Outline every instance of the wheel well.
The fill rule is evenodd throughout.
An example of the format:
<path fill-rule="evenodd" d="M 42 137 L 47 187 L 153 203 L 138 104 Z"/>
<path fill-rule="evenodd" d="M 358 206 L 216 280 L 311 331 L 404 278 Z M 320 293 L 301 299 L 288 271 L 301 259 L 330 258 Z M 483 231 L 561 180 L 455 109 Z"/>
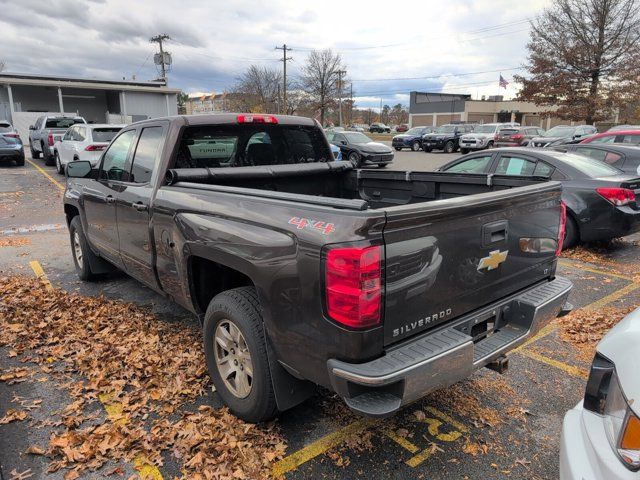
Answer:
<path fill-rule="evenodd" d="M 200 312 L 205 312 L 211 299 L 219 293 L 231 289 L 246 286 L 255 286 L 250 278 L 244 274 L 234 269 L 210 260 L 200 257 L 192 257 L 190 261 L 191 284 L 192 294 L 196 308 Z"/>
<path fill-rule="evenodd" d="M 79 215 L 79 211 L 75 206 L 67 204 L 64 205 L 64 210 L 66 217 L 68 226 L 70 224 L 72 220 L 75 216 Z"/>

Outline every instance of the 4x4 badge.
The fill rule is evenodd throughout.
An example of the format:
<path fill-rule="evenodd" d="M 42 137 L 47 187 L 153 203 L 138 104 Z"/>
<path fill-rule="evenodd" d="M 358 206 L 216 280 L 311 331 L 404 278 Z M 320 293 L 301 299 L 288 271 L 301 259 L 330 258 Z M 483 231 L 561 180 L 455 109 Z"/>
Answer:
<path fill-rule="evenodd" d="M 477 270 L 480 270 L 484 268 L 491 270 L 495 269 L 502 263 L 507 259 L 508 251 L 502 252 L 498 250 L 494 250 L 489 253 L 489 256 L 480 259 Z"/>

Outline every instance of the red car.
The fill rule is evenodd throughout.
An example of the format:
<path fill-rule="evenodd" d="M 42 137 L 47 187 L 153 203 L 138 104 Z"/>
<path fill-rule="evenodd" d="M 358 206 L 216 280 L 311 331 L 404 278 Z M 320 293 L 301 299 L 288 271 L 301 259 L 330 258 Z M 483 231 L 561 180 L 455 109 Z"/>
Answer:
<path fill-rule="evenodd" d="M 406 132 L 409 128 L 407 124 L 401 124 L 396 127 L 395 131 L 399 133 Z"/>
<path fill-rule="evenodd" d="M 640 145 L 640 130 L 624 130 L 620 131 L 609 131 L 593 135 L 580 142 L 581 144 L 594 143 L 619 143 L 633 145 Z"/>

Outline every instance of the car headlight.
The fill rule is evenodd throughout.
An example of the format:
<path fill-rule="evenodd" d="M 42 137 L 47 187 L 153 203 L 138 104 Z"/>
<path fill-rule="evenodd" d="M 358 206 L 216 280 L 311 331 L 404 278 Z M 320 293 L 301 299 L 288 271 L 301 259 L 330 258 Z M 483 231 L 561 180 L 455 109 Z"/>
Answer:
<path fill-rule="evenodd" d="M 478 144 L 482 144 L 484 143 L 484 139 L 480 138 L 478 138 L 477 141 Z"/>
<path fill-rule="evenodd" d="M 600 354 L 596 353 L 587 384 L 584 402 L 584 408 L 602 416 L 607 438 L 611 447 L 626 467 L 634 472 L 640 470 L 640 420 L 631 409 L 619 383 L 614 364 Z"/>

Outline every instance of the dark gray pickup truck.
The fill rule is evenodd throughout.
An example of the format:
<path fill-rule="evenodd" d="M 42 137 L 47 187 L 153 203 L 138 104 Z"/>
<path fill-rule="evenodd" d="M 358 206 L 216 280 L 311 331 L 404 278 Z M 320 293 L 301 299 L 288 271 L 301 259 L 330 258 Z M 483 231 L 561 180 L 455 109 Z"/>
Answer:
<path fill-rule="evenodd" d="M 559 183 L 509 176 L 445 173 L 358 170 L 349 162 L 334 161 L 324 134 L 315 120 L 286 116 L 224 114 L 211 116 L 181 116 L 141 122 L 125 127 L 111 143 L 94 170 L 88 162 L 69 162 L 64 203 L 76 267 L 81 279 L 88 280 L 117 267 L 196 314 L 202 321 L 206 362 L 217 392 L 236 415 L 249 421 L 262 421 L 305 400 L 319 384 L 338 393 L 353 410 L 372 416 L 386 416 L 433 390 L 461 380 L 482 366 L 505 367 L 504 354 L 535 334 L 547 321 L 570 310 L 566 301 L 572 283 L 554 274 L 564 232 L 564 210 Z"/>

